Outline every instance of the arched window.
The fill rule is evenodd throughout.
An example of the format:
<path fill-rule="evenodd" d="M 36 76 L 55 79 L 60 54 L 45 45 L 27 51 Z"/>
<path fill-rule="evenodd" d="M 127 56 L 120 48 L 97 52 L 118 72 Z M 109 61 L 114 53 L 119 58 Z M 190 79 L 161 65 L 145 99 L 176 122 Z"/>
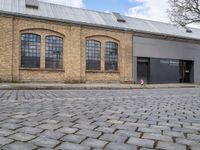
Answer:
<path fill-rule="evenodd" d="M 40 51 L 41 37 L 39 35 L 30 33 L 23 33 L 25 34 L 21 34 L 21 67 L 32 68 L 40 68 Z"/>
<path fill-rule="evenodd" d="M 46 36 L 45 43 L 46 43 L 45 56 L 45 67 L 48 68 L 56 68 L 60 69 L 63 68 L 63 38 L 56 36 Z"/>
<path fill-rule="evenodd" d="M 99 41 L 93 40 L 87 40 L 86 43 L 86 70 L 100 70 L 101 50 L 101 43 Z"/>
<path fill-rule="evenodd" d="M 105 45 L 105 53 L 104 51 L 105 57 L 105 70 L 108 71 L 117 71 L 118 69 L 118 44 L 113 42 L 106 42 Z"/>

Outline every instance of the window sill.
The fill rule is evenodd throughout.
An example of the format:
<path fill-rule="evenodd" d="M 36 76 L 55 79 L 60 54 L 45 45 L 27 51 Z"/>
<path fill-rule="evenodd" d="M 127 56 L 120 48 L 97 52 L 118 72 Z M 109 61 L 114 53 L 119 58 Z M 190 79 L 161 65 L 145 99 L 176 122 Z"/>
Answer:
<path fill-rule="evenodd" d="M 101 71 L 91 70 L 87 70 L 86 73 L 121 73 L 118 71 Z"/>
<path fill-rule="evenodd" d="M 56 69 L 44 68 L 46 69 L 38 68 L 20 68 L 20 70 L 31 71 L 53 71 L 58 72 L 56 71 L 63 72 L 66 70 L 62 69 Z"/>

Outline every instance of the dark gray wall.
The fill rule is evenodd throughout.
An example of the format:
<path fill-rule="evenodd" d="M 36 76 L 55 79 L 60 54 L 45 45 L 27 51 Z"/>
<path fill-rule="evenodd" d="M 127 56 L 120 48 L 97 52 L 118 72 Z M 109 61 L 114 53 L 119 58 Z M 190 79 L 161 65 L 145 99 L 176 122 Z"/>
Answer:
<path fill-rule="evenodd" d="M 190 60 L 194 61 L 194 82 L 196 83 L 200 83 L 200 44 L 196 44 L 184 42 L 173 41 L 157 39 L 150 38 L 138 37 L 134 36 L 133 41 L 133 59 L 135 59 L 138 57 L 144 57 L 159 58 L 163 58 L 181 60 Z M 133 73 L 134 81 L 137 81 L 137 72 L 135 72 L 135 71 L 137 67 L 135 61 L 132 62 L 134 62 L 133 67 Z"/>
<path fill-rule="evenodd" d="M 165 59 L 159 59 L 151 58 L 150 61 L 150 82 L 151 84 L 158 83 L 179 83 L 179 61 L 175 60 Z"/>

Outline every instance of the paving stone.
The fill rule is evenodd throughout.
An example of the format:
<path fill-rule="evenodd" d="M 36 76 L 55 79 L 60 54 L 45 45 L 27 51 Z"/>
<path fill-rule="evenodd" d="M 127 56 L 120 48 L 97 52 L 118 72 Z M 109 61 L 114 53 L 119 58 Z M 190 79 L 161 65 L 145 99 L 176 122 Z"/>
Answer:
<path fill-rule="evenodd" d="M 144 136 L 143 134 L 142 138 L 156 140 L 165 141 L 169 142 L 173 142 L 172 137 L 164 135 L 151 133 L 144 133 Z"/>
<path fill-rule="evenodd" d="M 50 130 L 46 130 L 46 131 L 41 133 L 40 135 L 39 133 L 40 136 L 48 138 L 57 140 L 58 139 L 59 139 L 64 136 L 64 134 L 60 132 Z"/>
<path fill-rule="evenodd" d="M 113 127 L 111 128 L 115 128 L 121 130 L 125 130 L 136 131 L 136 130 L 138 127 L 126 125 L 124 124 L 115 124 L 111 126 Z"/>
<path fill-rule="evenodd" d="M 97 126 L 89 124 L 76 124 L 72 127 L 82 129 L 91 129 L 92 130 L 96 128 Z"/>
<path fill-rule="evenodd" d="M 124 122 L 125 121 L 115 120 L 109 120 L 106 122 L 116 124 L 123 124 Z"/>
<path fill-rule="evenodd" d="M 74 133 L 80 129 L 67 127 L 63 127 L 57 130 L 57 131 L 70 134 Z"/>
<path fill-rule="evenodd" d="M 153 140 L 143 139 L 132 137 L 126 142 L 129 144 L 130 144 L 143 147 L 152 148 L 154 147 L 154 141 Z"/>
<path fill-rule="evenodd" d="M 200 143 L 196 141 L 186 139 L 182 138 L 176 138 L 176 143 L 182 144 L 190 146 L 195 146 L 199 145 L 200 148 Z"/>
<path fill-rule="evenodd" d="M 4 150 L 33 150 L 37 148 L 36 146 L 28 143 L 20 142 L 16 142 L 12 143 L 1 148 Z"/>
<path fill-rule="evenodd" d="M 24 141 L 28 141 L 36 137 L 34 136 L 29 134 L 23 133 L 18 133 L 14 134 L 8 137 L 15 140 L 26 142 Z"/>
<path fill-rule="evenodd" d="M 69 150 L 90 150 L 90 147 L 83 145 L 73 143 L 65 142 L 63 143 L 57 147 L 56 148 L 56 149 Z"/>
<path fill-rule="evenodd" d="M 83 145 L 84 141 L 89 138 L 102 141 L 101 137 L 107 135 L 106 139 L 108 143 L 102 148 L 95 147 L 96 150 L 103 149 L 114 140 L 119 141 L 114 143 L 123 144 L 117 146 L 123 149 L 128 145 L 142 150 L 149 149 L 159 149 L 155 146 L 164 146 L 160 149 L 186 149 L 187 144 L 188 150 L 198 148 L 199 142 L 200 113 L 199 109 L 200 103 L 200 89 L 196 88 L 182 89 L 165 89 L 111 90 L 20 90 L 14 91 L 0 90 L 0 137 L 4 137 L 7 140 L 13 141 L 4 147 L 16 142 L 9 138 L 13 135 L 21 133 L 36 136 L 35 138 L 27 142 L 21 142 L 33 145 L 39 144 L 36 149 L 52 149 L 65 143 L 69 143 L 78 149 L 85 147 L 92 149 L 90 146 Z M 57 131 L 66 127 L 66 133 Z M 126 141 L 120 142 L 121 137 L 126 137 Z M 70 128 L 75 128 L 80 130 L 74 131 Z M 38 142 L 31 142 L 39 138 Z M 138 139 L 131 141 L 130 138 Z M 148 134 L 159 134 L 153 136 Z M 114 136 L 107 136 L 111 134 Z M 130 140 L 132 143 L 128 144 Z"/>
<path fill-rule="evenodd" d="M 176 127 L 172 129 L 173 131 L 186 133 L 191 134 L 189 133 L 198 134 L 198 131 L 196 130 L 184 128 Z"/>
<path fill-rule="evenodd" d="M 3 123 L 5 124 L 1 124 L 0 127 L 8 129 L 14 130 L 21 127 L 20 125 L 12 123 Z"/>
<path fill-rule="evenodd" d="M 193 146 L 189 148 L 192 150 L 199 150 L 199 146 Z"/>
<path fill-rule="evenodd" d="M 137 130 L 140 132 L 145 132 L 149 133 L 147 132 L 152 133 L 158 133 L 159 134 L 160 133 L 161 135 L 161 130 L 159 129 L 149 128 L 145 128 L 141 127 Z"/>
<path fill-rule="evenodd" d="M 8 136 L 15 133 L 16 132 L 8 129 L 6 129 L 0 128 L 0 136 Z"/>
<path fill-rule="evenodd" d="M 102 148 L 108 143 L 106 141 L 95 139 L 90 138 L 86 139 L 83 143 L 82 141 L 82 144 L 85 145 L 95 148 Z"/>
<path fill-rule="evenodd" d="M 168 150 L 186 150 L 186 146 L 179 144 L 177 144 L 169 142 L 163 142 L 159 141 L 156 148 Z"/>
<path fill-rule="evenodd" d="M 36 134 L 40 133 L 44 130 L 38 128 L 28 127 L 23 127 L 16 130 L 19 132 L 21 132 L 35 135 Z"/>
<path fill-rule="evenodd" d="M 10 138 L 0 137 L 0 146 L 2 146 L 10 143 L 14 140 L 8 139 Z"/>
<path fill-rule="evenodd" d="M 44 137 L 39 137 L 31 141 L 30 142 L 30 143 L 34 143 L 33 144 L 47 148 L 53 148 L 60 143 L 59 141 L 51 139 Z"/>
<path fill-rule="evenodd" d="M 56 120 L 52 120 L 49 119 L 41 121 L 44 123 L 51 124 L 56 124 L 60 121 Z"/>
<path fill-rule="evenodd" d="M 200 135 L 192 134 L 187 134 L 187 139 L 192 140 L 194 140 L 200 142 Z"/>
<path fill-rule="evenodd" d="M 166 135 L 174 137 L 180 137 L 184 138 L 184 134 L 182 132 L 168 131 L 163 131 L 163 135 Z"/>
<path fill-rule="evenodd" d="M 125 125 L 137 127 L 149 127 L 149 125 L 148 124 L 138 123 L 126 122 Z"/>
<path fill-rule="evenodd" d="M 156 129 L 163 130 L 167 131 L 170 130 L 170 127 L 166 126 L 160 126 L 156 125 L 152 125 L 149 127 Z"/>
<path fill-rule="evenodd" d="M 98 127 L 98 128 L 94 130 L 105 133 L 113 133 L 116 129 L 115 128 L 107 127 Z"/>
<path fill-rule="evenodd" d="M 108 145 L 104 148 L 107 150 L 137 150 L 137 146 L 132 146 L 134 145 L 126 144 L 117 142 L 115 143 L 114 142 L 107 144 Z"/>
<path fill-rule="evenodd" d="M 80 143 L 85 139 L 86 139 L 86 136 L 83 136 L 70 134 L 65 136 L 60 140 L 67 142 L 70 142 L 79 144 Z"/>
<path fill-rule="evenodd" d="M 105 141 L 116 142 L 121 142 L 121 143 L 125 142 L 125 140 L 129 137 L 125 136 L 124 136 L 116 134 L 104 134 L 100 137 L 98 138 Z"/>
<path fill-rule="evenodd" d="M 42 124 L 36 127 L 38 128 L 45 129 L 54 130 L 60 128 L 60 125 L 54 124 Z"/>
<path fill-rule="evenodd" d="M 131 137 L 131 136 L 136 137 L 140 137 L 141 135 L 141 133 L 132 131 L 130 130 L 118 130 L 114 133 L 117 134 L 124 136 Z"/>
<path fill-rule="evenodd" d="M 77 135 L 81 135 L 90 137 L 95 138 L 99 137 L 102 133 L 101 132 L 93 131 L 85 129 L 81 129 L 83 130 L 78 130 L 80 131 L 76 132 Z"/>

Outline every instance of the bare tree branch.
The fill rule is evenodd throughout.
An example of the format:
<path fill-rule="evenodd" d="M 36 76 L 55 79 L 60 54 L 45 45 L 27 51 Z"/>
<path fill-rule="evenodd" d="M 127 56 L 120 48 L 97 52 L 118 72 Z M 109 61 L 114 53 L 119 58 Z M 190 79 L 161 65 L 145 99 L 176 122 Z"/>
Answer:
<path fill-rule="evenodd" d="M 169 0 L 170 7 L 171 8 L 167 10 L 169 18 L 170 18 L 171 22 L 172 22 L 181 26 L 186 27 L 186 25 L 193 23 L 200 23 L 200 0 Z"/>

